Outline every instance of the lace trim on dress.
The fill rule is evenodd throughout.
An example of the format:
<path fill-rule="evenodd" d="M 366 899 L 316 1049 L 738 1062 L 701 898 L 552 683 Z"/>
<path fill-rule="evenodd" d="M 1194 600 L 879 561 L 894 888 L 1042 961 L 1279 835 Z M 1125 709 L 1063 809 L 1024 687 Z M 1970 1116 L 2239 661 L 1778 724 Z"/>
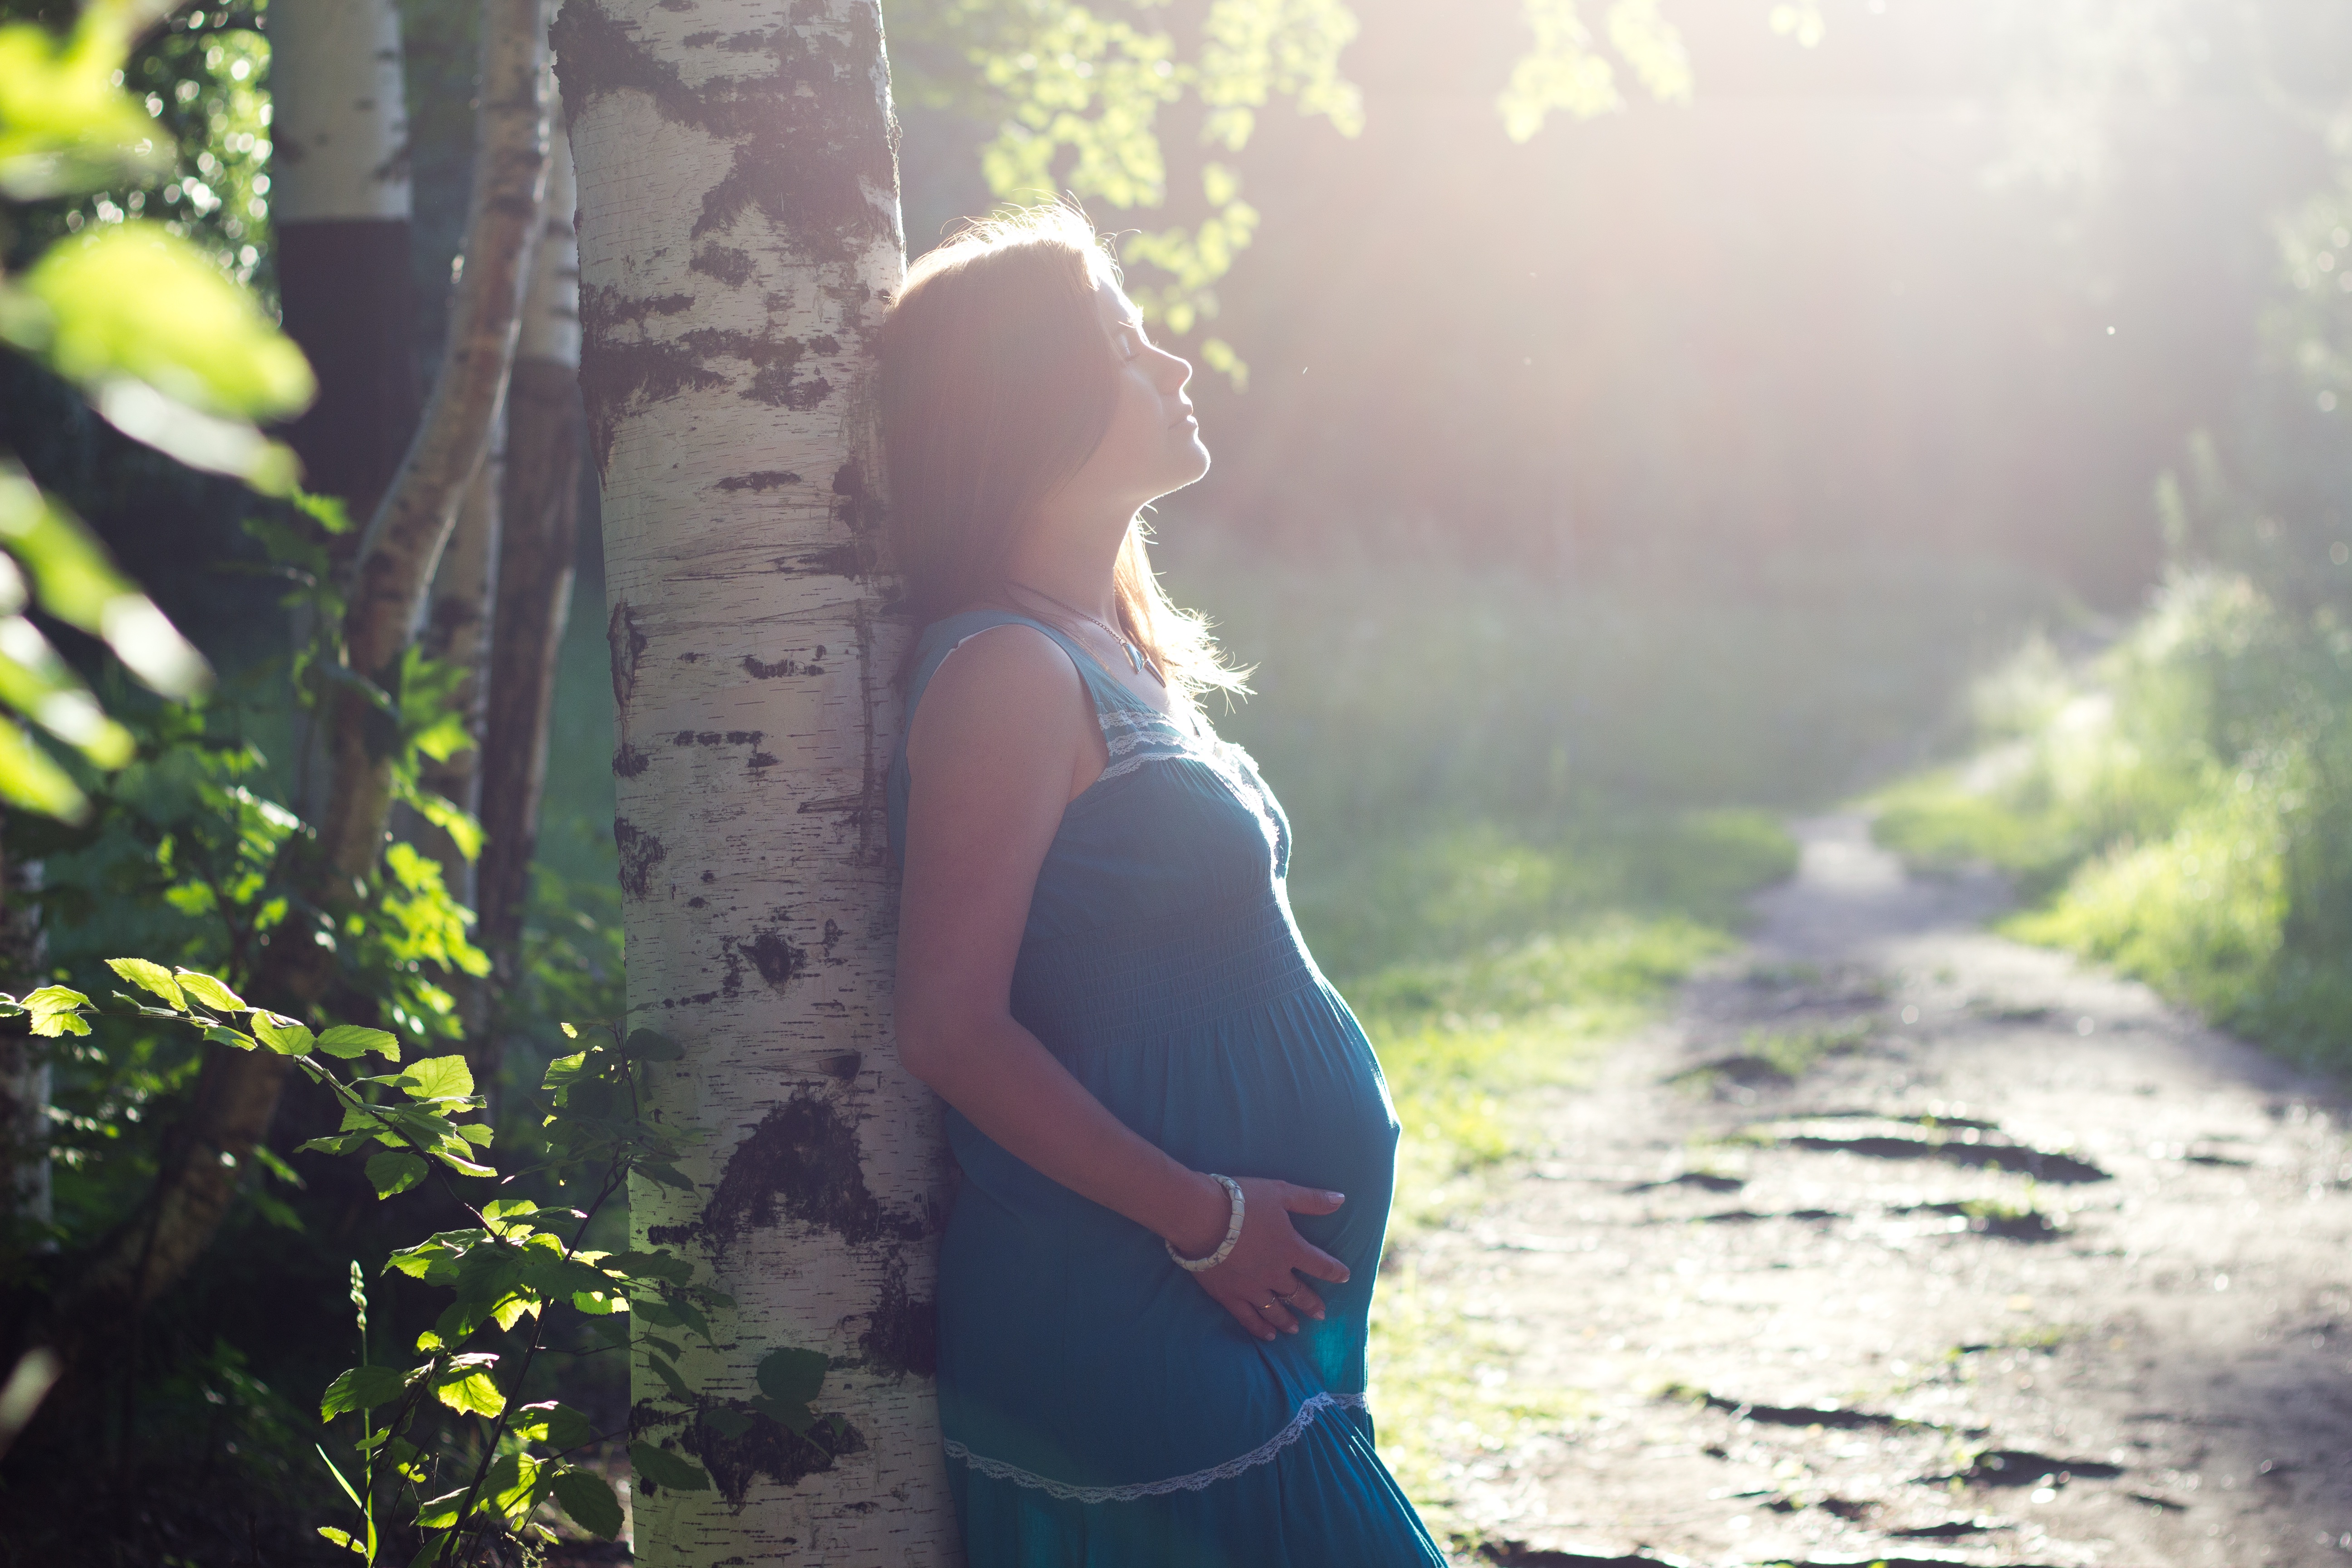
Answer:
<path fill-rule="evenodd" d="M 1278 839 L 1277 830 L 1259 788 L 1249 776 L 1254 765 L 1244 749 L 1211 732 L 1196 737 L 1188 735 L 1168 717 L 1154 710 L 1103 707 L 1099 718 L 1109 761 L 1097 782 L 1105 783 L 1139 770 L 1148 763 L 1189 758 L 1202 763 L 1223 781 L 1235 798 L 1255 815 L 1271 845 Z"/>
<path fill-rule="evenodd" d="M 1365 1395 L 1319 1393 L 1305 1401 L 1284 1429 L 1256 1449 L 1211 1468 L 1160 1481 L 1118 1487 L 1082 1487 L 1056 1481 L 1013 1466 L 972 1453 L 965 1445 L 951 1439 L 944 1444 L 947 1454 L 990 1479 L 1038 1489 L 1057 1500 L 1090 1504 L 1134 1500 L 1181 1491 L 1200 1491 L 1219 1481 L 1234 1479 L 1253 1468 L 1271 1461 L 1280 1450 L 1297 1441 L 1324 1410 L 1334 1408 L 1365 1409 Z"/>

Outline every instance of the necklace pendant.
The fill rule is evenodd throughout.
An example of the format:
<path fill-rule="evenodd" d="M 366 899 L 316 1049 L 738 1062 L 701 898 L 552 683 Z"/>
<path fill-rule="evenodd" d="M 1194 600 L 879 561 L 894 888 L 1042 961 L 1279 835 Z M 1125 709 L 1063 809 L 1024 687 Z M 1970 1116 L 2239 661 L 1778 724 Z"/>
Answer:
<path fill-rule="evenodd" d="M 1137 649 L 1132 643 L 1121 639 L 1120 645 L 1129 660 L 1131 668 L 1135 673 L 1141 675 L 1143 667 Z"/>

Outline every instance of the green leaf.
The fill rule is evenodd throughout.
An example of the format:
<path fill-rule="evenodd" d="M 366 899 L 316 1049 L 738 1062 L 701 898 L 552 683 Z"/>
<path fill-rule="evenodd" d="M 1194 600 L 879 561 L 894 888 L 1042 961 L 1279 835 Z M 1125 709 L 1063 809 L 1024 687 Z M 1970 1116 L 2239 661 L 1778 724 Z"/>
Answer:
<path fill-rule="evenodd" d="M 186 1005 L 180 988 L 167 969 L 150 961 L 135 958 L 114 958 L 105 962 L 121 977 L 156 996 L 174 1010 L 185 1010 Z"/>
<path fill-rule="evenodd" d="M 87 797 L 39 744 L 16 723 L 0 719 L 0 801 L 68 823 L 82 823 L 89 815 Z"/>
<path fill-rule="evenodd" d="M 210 668 L 147 597 L 116 570 L 100 542 L 68 510 L 38 489 L 17 466 L 0 459 L 0 540 L 32 572 L 41 610 L 104 640 L 142 681 L 166 696 L 184 699 L 201 693 L 211 682 Z M 12 631 L 10 652 L 28 655 L 37 666 L 47 644 L 28 627 Z M 89 742 L 59 731 L 63 737 L 89 750 Z M 0 314 L 5 314 L 5 298 L 0 296 Z"/>
<path fill-rule="evenodd" d="M 298 1152 L 312 1152 L 345 1155 L 356 1152 L 373 1141 L 373 1133 L 362 1131 L 309 1139 L 296 1147 Z M 230 1032 L 215 1030 L 209 1033 L 215 1035 Z"/>
<path fill-rule="evenodd" d="M 416 1185 L 424 1179 L 428 1168 L 425 1160 L 415 1154 L 405 1152 L 383 1152 L 371 1157 L 366 1163 L 365 1171 L 380 1199 L 389 1197 Z"/>
<path fill-rule="evenodd" d="M 342 1547 L 364 1557 L 367 1553 L 364 1546 L 345 1531 L 331 1526 L 318 1526 L 317 1532 L 331 1543 Z"/>
<path fill-rule="evenodd" d="M 257 1043 L 249 1037 L 240 1032 L 222 1026 L 215 1026 L 205 1030 L 203 1037 L 207 1041 L 242 1050 L 254 1050 Z"/>
<path fill-rule="evenodd" d="M 494 1354 L 478 1353 L 454 1358 L 451 1364 L 434 1378 L 434 1391 L 438 1400 L 454 1410 L 496 1418 L 505 1409 L 505 1398 L 487 1370 L 499 1360 Z"/>
<path fill-rule="evenodd" d="M 585 1064 L 591 1052 L 585 1050 L 559 1058 L 550 1062 L 542 1079 L 541 1089 L 551 1091 L 562 1090 L 590 1073 Z"/>
<path fill-rule="evenodd" d="M 681 1046 L 656 1031 L 642 1027 L 630 1032 L 625 1041 L 625 1050 L 633 1060 L 650 1062 L 679 1060 L 686 1053 Z"/>
<path fill-rule="evenodd" d="M 368 1365 L 347 1370 L 332 1380 L 321 1400 L 320 1419 L 330 1420 L 339 1414 L 390 1404 L 398 1399 L 405 1386 L 406 1375 L 402 1369 L 378 1365 Z"/>
<path fill-rule="evenodd" d="M 541 1442 L 559 1452 L 579 1447 L 593 1440 L 594 1428 L 587 1415 L 558 1401 L 545 1401 L 521 1406 L 509 1428 L 523 1440 Z"/>
<path fill-rule="evenodd" d="M 822 1389 L 830 1363 L 826 1354 L 811 1350 L 785 1348 L 773 1351 L 758 1364 L 755 1376 L 761 1392 L 772 1399 L 790 1403 L 813 1402 Z"/>
<path fill-rule="evenodd" d="M 665 1384 L 673 1397 L 688 1405 L 693 1404 L 693 1395 L 678 1372 L 666 1361 L 657 1355 L 648 1355 L 647 1362 L 653 1371 Z"/>
<path fill-rule="evenodd" d="M 478 1147 L 489 1147 L 494 1137 L 493 1128 L 486 1124 L 461 1124 L 456 1130 L 459 1136 L 469 1143 Z"/>
<path fill-rule="evenodd" d="M 215 977 L 184 968 L 175 971 L 176 983 L 184 994 L 217 1011 L 231 1012 L 247 1011 L 247 1005 L 224 984 Z"/>
<path fill-rule="evenodd" d="M 89 1005 L 87 995 L 64 985 L 41 986 L 23 997 L 19 1004 L 29 1016 L 28 1027 L 36 1037 L 57 1037 L 68 1034 L 85 1036 L 91 1032 L 78 1010 Z"/>
<path fill-rule="evenodd" d="M 566 1469 L 554 1478 L 551 1487 L 552 1496 L 565 1513 L 582 1529 L 597 1537 L 609 1540 L 616 1537 L 623 1525 L 623 1511 L 613 1488 L 603 1477 L 584 1469 Z"/>
<path fill-rule="evenodd" d="M 756 1423 L 756 1416 L 746 1412 L 722 1406 L 714 1406 L 703 1412 L 700 1418 L 704 1425 L 727 1438 L 737 1437 L 752 1429 Z"/>
<path fill-rule="evenodd" d="M 133 219 L 55 245 L 21 279 L 19 286 L 31 303 L 46 309 L 17 311 L 5 330 L 11 342 L 40 356 L 68 379 L 103 396 L 104 390 L 129 381 L 216 421 L 276 420 L 301 411 L 315 395 L 316 382 L 299 350 L 263 314 L 254 296 L 230 282 L 194 245 L 169 233 L 161 224 Z M 214 463 L 198 464 L 215 472 L 236 471 Z"/>
<path fill-rule="evenodd" d="M 257 1008 L 251 1012 L 249 1022 L 253 1034 L 264 1044 L 279 1054 L 291 1057 L 301 1057 L 310 1054 L 315 1039 L 308 1027 L 294 1020 Z"/>
<path fill-rule="evenodd" d="M 468 1100 L 474 1095 L 474 1082 L 466 1058 L 459 1054 L 421 1059 L 409 1065 L 398 1080 L 401 1088 L 412 1100 L 425 1100 L 447 1099 Z"/>
<path fill-rule="evenodd" d="M 371 1050 L 396 1062 L 400 1058 L 397 1037 L 384 1030 L 349 1025 L 335 1025 L 320 1034 L 315 1041 L 318 1050 L 344 1060 L 356 1058 Z"/>
<path fill-rule="evenodd" d="M 426 788 L 413 791 L 408 801 L 427 821 L 446 833 L 462 858 L 470 864 L 478 858 L 485 833 L 478 819 L 445 796 Z M 451 714 L 457 735 L 467 748 L 472 744 L 472 738 L 464 729 L 462 720 Z M 425 749 L 438 761 L 446 761 L 446 754 L 434 753 L 420 743 L 420 749 Z M 451 752 L 464 747 L 452 746 Z"/>
<path fill-rule="evenodd" d="M 628 1446 L 632 1463 L 638 1479 L 672 1490 L 693 1491 L 709 1489 L 710 1482 L 706 1473 L 698 1466 L 684 1458 L 643 1441 L 635 1441 Z"/>
<path fill-rule="evenodd" d="M 763 1395 L 753 1398 L 748 1403 L 755 1409 L 797 1435 L 805 1436 L 814 1426 L 817 1418 L 813 1407 L 804 1403 L 773 1400 Z"/>

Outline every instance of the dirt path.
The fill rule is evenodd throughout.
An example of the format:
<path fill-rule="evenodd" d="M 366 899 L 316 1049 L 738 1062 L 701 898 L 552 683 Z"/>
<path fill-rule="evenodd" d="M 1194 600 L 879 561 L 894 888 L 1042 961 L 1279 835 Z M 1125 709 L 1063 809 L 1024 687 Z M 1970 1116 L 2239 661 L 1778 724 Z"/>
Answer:
<path fill-rule="evenodd" d="M 2265 1568 L 2352 1564 L 2352 1166 L 2342 1105 L 2322 1088 L 2126 984 L 1980 931 L 2000 895 L 1989 882 L 1917 882 L 1871 846 L 1860 817 L 1805 822 L 1801 873 L 1763 899 L 1752 952 L 1690 989 L 1675 1021 L 1608 1058 L 1595 1082 L 1546 1104 L 1547 1143 L 1483 1213 L 1423 1243 L 1412 1262 L 1430 1300 L 1475 1321 L 1482 1384 L 1529 1390 L 1573 1414 L 1462 1448 L 1458 1513 L 1489 1542 L 1475 1561 L 1525 1564 L 1649 1563 Z"/>

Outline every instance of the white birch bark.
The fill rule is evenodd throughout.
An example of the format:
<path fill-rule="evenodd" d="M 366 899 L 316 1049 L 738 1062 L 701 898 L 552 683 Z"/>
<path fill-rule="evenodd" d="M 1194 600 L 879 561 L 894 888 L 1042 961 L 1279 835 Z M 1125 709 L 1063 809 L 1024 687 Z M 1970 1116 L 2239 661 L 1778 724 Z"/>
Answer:
<path fill-rule="evenodd" d="M 268 16 L 272 62 L 272 211 L 278 225 L 335 220 L 409 220 L 412 211 L 400 23 L 396 0 L 274 0 Z"/>
<path fill-rule="evenodd" d="M 896 915 L 883 799 L 903 628 L 885 617 L 867 387 L 874 329 L 903 271 L 888 89 L 877 0 L 565 0 L 555 39 L 580 186 L 583 391 L 602 481 L 631 1021 L 676 1039 L 686 1058 L 657 1070 L 663 1119 L 700 1133 L 691 1194 L 639 1183 L 630 1194 L 635 1238 L 699 1258 L 738 1305 L 716 1324 L 719 1349 L 688 1349 L 689 1409 L 638 1366 L 636 1437 L 693 1455 L 715 1479 L 709 1492 L 640 1487 L 635 1507 L 637 1561 L 661 1568 L 730 1561 L 894 1568 L 957 1560 L 936 1419 L 931 1302 L 946 1166 L 935 1101 L 899 1065 L 888 1031 Z M 846 1436 L 812 1442 L 749 1410 L 758 1362 L 776 1348 L 816 1349 L 833 1363 L 814 1408 L 846 1423 Z"/>

